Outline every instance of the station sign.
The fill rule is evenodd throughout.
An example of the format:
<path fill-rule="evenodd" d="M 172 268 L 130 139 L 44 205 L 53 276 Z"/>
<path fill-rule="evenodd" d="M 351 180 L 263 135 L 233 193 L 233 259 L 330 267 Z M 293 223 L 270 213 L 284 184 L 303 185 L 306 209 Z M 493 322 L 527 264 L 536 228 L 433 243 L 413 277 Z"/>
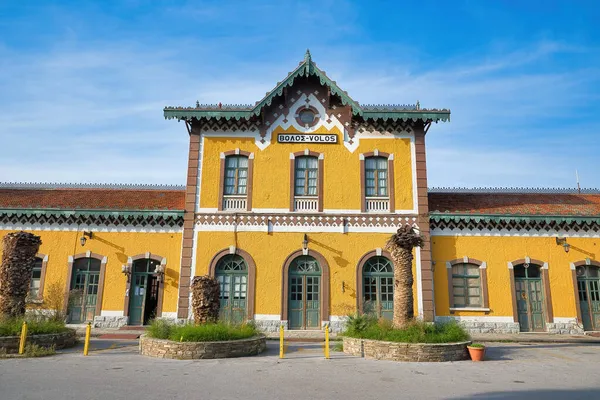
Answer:
<path fill-rule="evenodd" d="M 337 135 L 333 134 L 278 134 L 278 143 L 312 143 L 333 144 L 338 142 Z"/>

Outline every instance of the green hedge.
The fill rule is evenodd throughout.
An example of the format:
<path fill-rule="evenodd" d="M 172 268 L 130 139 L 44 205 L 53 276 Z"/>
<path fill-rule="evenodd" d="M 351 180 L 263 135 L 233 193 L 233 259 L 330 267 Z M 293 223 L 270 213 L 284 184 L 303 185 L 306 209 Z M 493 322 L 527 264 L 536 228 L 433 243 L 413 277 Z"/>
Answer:
<path fill-rule="evenodd" d="M 428 323 L 417 321 L 413 322 L 403 329 L 394 329 L 390 320 L 378 320 L 372 317 L 364 315 L 356 315 L 350 316 L 345 331 L 341 334 L 348 337 L 356 338 L 408 343 L 448 343 L 468 341 L 470 337 L 463 327 L 454 322 L 442 323 Z"/>
<path fill-rule="evenodd" d="M 0 319 L 0 337 L 7 336 L 20 336 L 22 327 L 23 321 L 27 321 L 28 329 L 28 335 L 61 333 L 62 332 L 69 331 L 64 322 L 53 319 L 48 319 L 40 317 L 33 317 L 29 318 Z"/>
<path fill-rule="evenodd" d="M 208 342 L 245 339 L 255 336 L 259 333 L 255 326 L 251 324 L 231 325 L 219 322 L 219 323 L 202 324 L 196 325 L 191 324 L 179 325 L 163 320 L 154 320 L 151 324 L 147 331 L 147 335 L 152 338 L 161 339 L 166 339 L 174 341 L 193 342 Z"/>

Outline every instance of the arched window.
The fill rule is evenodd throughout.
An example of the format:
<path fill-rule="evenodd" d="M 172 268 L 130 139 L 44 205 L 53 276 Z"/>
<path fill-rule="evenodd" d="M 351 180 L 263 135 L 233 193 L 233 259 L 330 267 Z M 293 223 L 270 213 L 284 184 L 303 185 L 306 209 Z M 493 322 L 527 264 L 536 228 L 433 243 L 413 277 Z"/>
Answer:
<path fill-rule="evenodd" d="M 363 279 L 363 312 L 374 315 L 380 318 L 393 319 L 393 295 L 394 291 L 393 266 L 390 260 L 382 256 L 376 256 L 368 259 L 364 264 L 362 273 Z"/>
<path fill-rule="evenodd" d="M 239 149 L 235 149 L 220 154 L 220 177 L 218 211 L 250 211 L 252 208 L 252 190 L 254 153 L 247 152 Z"/>
<path fill-rule="evenodd" d="M 230 323 L 243 323 L 247 318 L 248 267 L 245 261 L 241 256 L 234 254 L 230 254 L 222 257 L 218 262 L 215 271 L 215 276 L 219 283 L 220 289 L 220 305 L 219 316 L 220 320 Z"/>
<path fill-rule="evenodd" d="M 359 155 L 360 165 L 361 193 L 362 197 L 361 202 L 361 208 L 362 212 L 395 212 L 394 160 L 393 154 L 384 153 L 374 149 L 374 152 L 365 153 Z"/>

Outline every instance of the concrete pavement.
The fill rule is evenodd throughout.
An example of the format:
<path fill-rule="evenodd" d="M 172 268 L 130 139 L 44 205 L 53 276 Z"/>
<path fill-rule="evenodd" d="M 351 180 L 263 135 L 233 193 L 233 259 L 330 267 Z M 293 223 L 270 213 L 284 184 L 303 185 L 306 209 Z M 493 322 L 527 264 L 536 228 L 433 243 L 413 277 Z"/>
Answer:
<path fill-rule="evenodd" d="M 544 344 L 494 343 L 488 350 L 488 360 L 482 363 L 468 361 L 452 363 L 402 363 L 366 360 L 334 352 L 330 360 L 323 359 L 323 344 L 289 342 L 286 351 L 286 359 L 278 359 L 278 342 L 268 341 L 268 352 L 256 357 L 234 359 L 183 361 L 157 359 L 139 356 L 135 341 L 105 341 L 93 340 L 90 356 L 84 358 L 79 351 L 70 351 L 65 354 L 39 359 L 0 359 L 0 400 L 137 399 L 366 399 L 461 399 L 465 398 L 552 399 L 600 399 L 600 382 L 596 376 L 600 366 L 600 344 Z"/>

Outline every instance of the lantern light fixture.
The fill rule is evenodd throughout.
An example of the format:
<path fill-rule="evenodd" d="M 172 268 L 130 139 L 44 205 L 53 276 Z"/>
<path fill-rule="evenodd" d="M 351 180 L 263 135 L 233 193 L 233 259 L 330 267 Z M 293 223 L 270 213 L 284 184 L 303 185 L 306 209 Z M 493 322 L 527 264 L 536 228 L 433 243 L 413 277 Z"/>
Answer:
<path fill-rule="evenodd" d="M 129 284 L 132 271 L 132 266 L 128 264 L 124 264 L 126 265 L 122 265 L 122 273 L 126 275 L 127 279 L 127 284 L 128 282 Z"/>
<path fill-rule="evenodd" d="M 88 238 L 91 239 L 93 238 L 93 233 L 90 231 L 84 231 L 83 234 L 80 239 L 80 243 L 82 247 L 85 246 L 87 239 L 86 237 L 90 237 Z"/>
<path fill-rule="evenodd" d="M 568 253 L 570 249 L 570 244 L 567 243 L 567 238 L 565 237 L 556 237 L 556 243 L 557 245 L 561 245 L 566 253 Z"/>
<path fill-rule="evenodd" d="M 160 264 L 158 265 L 157 265 L 154 271 L 154 273 L 157 277 L 157 281 L 160 283 L 161 282 L 163 282 L 164 278 L 165 269 L 164 265 Z"/>

